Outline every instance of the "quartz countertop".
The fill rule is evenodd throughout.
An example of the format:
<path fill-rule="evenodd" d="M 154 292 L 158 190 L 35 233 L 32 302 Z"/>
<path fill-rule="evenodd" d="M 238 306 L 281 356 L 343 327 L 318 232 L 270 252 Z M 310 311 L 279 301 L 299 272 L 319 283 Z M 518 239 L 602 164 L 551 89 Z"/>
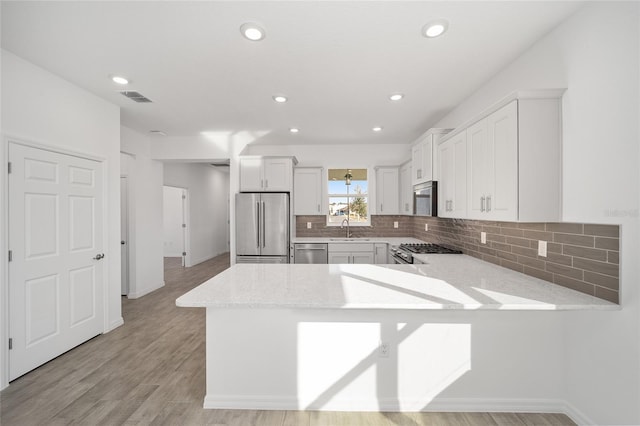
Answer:
<path fill-rule="evenodd" d="M 424 243 L 424 241 L 411 237 L 358 237 L 347 239 L 340 237 L 297 237 L 291 240 L 293 244 L 298 243 L 387 243 L 391 245 L 399 245 L 403 243 Z"/>
<path fill-rule="evenodd" d="M 621 306 L 465 255 L 434 254 L 420 256 L 423 265 L 277 264 L 236 264 L 175 300 L 178 307 L 233 308 L 335 309 L 483 310 L 618 310 Z"/>

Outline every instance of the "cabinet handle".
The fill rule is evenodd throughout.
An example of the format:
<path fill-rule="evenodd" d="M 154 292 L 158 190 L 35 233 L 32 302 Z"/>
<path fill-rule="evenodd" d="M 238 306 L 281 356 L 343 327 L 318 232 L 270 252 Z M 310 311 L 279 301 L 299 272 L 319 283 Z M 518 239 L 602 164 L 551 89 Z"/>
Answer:
<path fill-rule="evenodd" d="M 422 173 L 421 169 L 417 169 L 417 178 L 420 179 L 422 178 Z"/>
<path fill-rule="evenodd" d="M 481 212 L 485 212 L 485 200 L 486 200 L 485 196 L 482 196 L 481 199 L 481 203 L 480 210 Z"/>
<path fill-rule="evenodd" d="M 408 203 L 405 203 L 405 211 L 409 211 L 409 207 Z"/>
<path fill-rule="evenodd" d="M 318 204 L 317 207 L 317 211 L 320 212 L 320 204 Z"/>
<path fill-rule="evenodd" d="M 453 211 L 453 200 L 449 200 L 449 211 Z"/>
<path fill-rule="evenodd" d="M 269 180 L 265 179 L 265 186 L 263 187 L 268 188 L 268 181 Z"/>
<path fill-rule="evenodd" d="M 265 180 L 261 179 L 261 188 L 264 188 L 264 181 Z"/>
<path fill-rule="evenodd" d="M 380 211 L 382 214 L 383 210 L 383 204 L 381 204 L 380 207 Z"/>
<path fill-rule="evenodd" d="M 490 212 L 491 210 L 491 196 L 489 196 L 491 195 L 487 196 L 487 212 Z"/>

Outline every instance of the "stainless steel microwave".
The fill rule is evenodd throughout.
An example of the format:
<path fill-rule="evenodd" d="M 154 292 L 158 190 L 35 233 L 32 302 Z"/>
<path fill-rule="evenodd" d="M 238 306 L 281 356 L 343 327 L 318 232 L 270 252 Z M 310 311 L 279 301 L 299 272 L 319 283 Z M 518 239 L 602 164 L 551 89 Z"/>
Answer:
<path fill-rule="evenodd" d="M 419 216 L 437 216 L 438 209 L 437 208 L 437 181 L 430 181 L 425 183 L 414 186 L 414 215 Z"/>

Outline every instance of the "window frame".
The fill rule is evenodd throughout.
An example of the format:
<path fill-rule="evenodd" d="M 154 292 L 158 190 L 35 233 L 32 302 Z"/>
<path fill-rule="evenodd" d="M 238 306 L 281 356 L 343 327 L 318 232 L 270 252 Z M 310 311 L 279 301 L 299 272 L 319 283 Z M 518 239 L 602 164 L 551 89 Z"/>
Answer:
<path fill-rule="evenodd" d="M 369 167 L 351 167 L 350 170 L 359 169 L 367 170 L 367 192 L 363 194 L 348 193 L 350 194 L 332 193 L 329 192 L 329 178 L 330 170 L 341 169 L 345 169 L 345 167 L 327 167 L 324 177 L 326 188 L 323 195 L 324 195 L 326 210 L 326 227 L 338 227 L 342 226 L 341 223 L 332 222 L 330 221 L 331 215 L 330 202 L 331 198 L 346 198 L 349 200 L 357 196 L 362 197 L 366 200 L 367 208 L 367 217 L 366 221 L 360 222 L 349 222 L 349 227 L 371 227 L 371 213 L 370 208 L 371 194 L 370 190 L 371 178 L 370 180 L 371 170 Z"/>

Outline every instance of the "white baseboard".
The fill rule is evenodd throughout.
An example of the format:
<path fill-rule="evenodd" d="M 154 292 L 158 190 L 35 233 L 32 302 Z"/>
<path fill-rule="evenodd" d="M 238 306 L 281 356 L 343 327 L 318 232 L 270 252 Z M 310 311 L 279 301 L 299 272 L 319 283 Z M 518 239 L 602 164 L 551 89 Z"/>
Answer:
<path fill-rule="evenodd" d="M 163 282 L 156 286 L 143 289 L 133 292 L 131 292 L 126 296 L 130 299 L 136 299 L 144 296 L 148 294 L 165 286 L 165 282 L 163 280 Z"/>
<path fill-rule="evenodd" d="M 573 421 L 579 426 L 592 425 L 597 424 L 594 422 L 586 415 L 569 402 L 565 402 L 565 405 L 563 413 L 567 415 Z"/>
<path fill-rule="evenodd" d="M 119 318 L 109 324 L 109 326 L 108 330 L 105 330 L 105 332 L 109 332 L 123 325 L 124 323 L 123 317 L 119 317 Z"/>
<path fill-rule="evenodd" d="M 326 411 L 351 411 L 424 412 L 515 412 L 563 413 L 567 415 L 579 425 L 592 424 L 585 416 L 565 401 L 557 399 L 506 399 L 484 398 L 437 398 L 429 402 L 422 399 L 398 401 L 394 398 L 351 400 L 332 400 L 321 406 L 314 406 L 311 401 L 306 401 L 290 397 L 268 396 L 232 396 L 206 395 L 203 406 L 206 409 L 240 409 L 263 410 L 303 410 Z"/>

